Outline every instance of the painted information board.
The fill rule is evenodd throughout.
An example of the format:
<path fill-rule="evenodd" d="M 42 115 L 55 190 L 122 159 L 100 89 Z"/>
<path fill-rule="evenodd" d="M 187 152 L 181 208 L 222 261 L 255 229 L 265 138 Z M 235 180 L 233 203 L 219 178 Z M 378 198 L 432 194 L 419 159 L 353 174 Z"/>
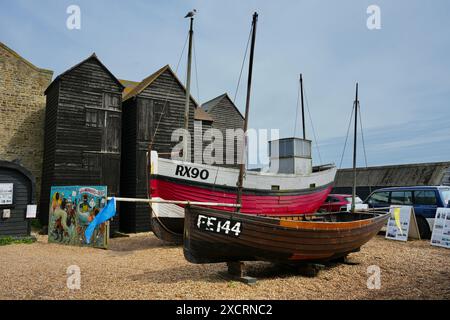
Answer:
<path fill-rule="evenodd" d="M 431 244 L 435 246 L 450 248 L 450 208 L 438 208 L 436 212 L 436 216 L 435 217 L 433 230 L 431 238 Z"/>
<path fill-rule="evenodd" d="M 391 206 L 390 209 L 390 218 L 389 218 L 386 230 L 386 239 L 401 241 L 406 241 L 409 239 L 420 239 L 420 236 L 413 206 Z"/>
<path fill-rule="evenodd" d="M 107 186 L 52 186 L 50 196 L 48 236 L 48 241 L 54 243 L 59 243 L 73 245 L 86 245 L 85 232 L 86 228 L 94 218 L 106 204 L 107 200 Z M 109 221 L 96 228 L 90 241 L 90 246 L 101 248 L 107 248 L 109 237 Z"/>

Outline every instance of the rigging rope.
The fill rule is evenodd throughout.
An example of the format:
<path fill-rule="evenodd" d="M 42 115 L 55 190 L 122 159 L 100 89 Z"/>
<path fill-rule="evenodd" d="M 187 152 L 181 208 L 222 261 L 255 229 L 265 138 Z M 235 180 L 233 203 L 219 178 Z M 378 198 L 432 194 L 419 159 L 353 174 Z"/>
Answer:
<path fill-rule="evenodd" d="M 172 78 L 171 84 L 165 98 L 162 111 L 160 115 L 155 129 L 150 142 L 150 148 L 149 146 L 150 150 L 152 146 L 157 132 L 161 121 L 166 109 L 169 96 L 171 94 L 173 87 L 174 82 L 175 84 L 175 78 Z M 189 35 L 186 38 L 182 51 L 175 70 L 175 74 L 177 73 L 185 50 Z"/>
<path fill-rule="evenodd" d="M 362 121 L 361 110 L 359 103 L 358 101 L 359 120 L 360 124 L 361 135 L 363 148 L 365 163 L 366 169 L 368 169 L 368 163 L 364 137 Z M 367 177 L 368 181 L 369 193 L 372 193 L 372 190 L 370 182 L 370 175 L 368 171 Z"/>
<path fill-rule="evenodd" d="M 301 89 L 301 85 L 299 81 L 298 88 L 298 92 L 296 106 L 295 120 L 294 125 L 294 133 L 293 135 L 295 138 L 296 134 L 297 126 L 298 116 L 299 104 Z"/>
<path fill-rule="evenodd" d="M 233 100 L 233 103 L 235 103 L 236 99 L 239 89 L 241 79 L 243 70 L 245 63 L 249 46 L 253 29 L 253 24 L 252 24 L 249 35 L 245 51 L 244 56 L 241 67 L 237 85 Z"/>
<path fill-rule="evenodd" d="M 196 79 L 197 95 L 197 100 L 200 105 L 201 98 L 200 100 L 200 97 L 199 83 L 198 78 L 197 61 L 196 55 L 195 42 L 195 37 L 193 34 L 193 47 L 194 65 Z"/>
<path fill-rule="evenodd" d="M 309 107 L 308 99 L 306 94 L 306 90 L 304 90 L 304 94 L 307 110 L 309 118 L 311 125 L 314 138 L 316 147 L 318 154 L 319 158 L 319 162 L 321 165 L 323 164 L 320 151 L 318 138 L 317 137 L 314 125 L 312 119 L 311 113 Z"/>
<path fill-rule="evenodd" d="M 157 123 L 157 125 L 152 136 L 147 154 L 146 153 L 147 158 L 146 179 L 146 184 L 147 198 L 150 199 L 151 197 L 151 191 L 149 186 L 150 182 L 149 170 L 151 166 L 150 153 L 151 152 L 154 140 L 166 108 L 168 99 L 171 93 L 173 88 L 173 84 L 175 83 L 175 78 L 172 78 L 171 84 L 165 98 L 163 108 Z M 179 234 L 171 230 L 161 221 L 156 213 L 149 202 L 148 207 L 150 211 L 150 218 L 155 217 L 163 229 L 170 234 L 177 235 Z M 175 74 L 177 73 L 184 53 L 187 43 L 189 36 L 189 34 L 186 38 L 182 51 L 175 70 Z"/>

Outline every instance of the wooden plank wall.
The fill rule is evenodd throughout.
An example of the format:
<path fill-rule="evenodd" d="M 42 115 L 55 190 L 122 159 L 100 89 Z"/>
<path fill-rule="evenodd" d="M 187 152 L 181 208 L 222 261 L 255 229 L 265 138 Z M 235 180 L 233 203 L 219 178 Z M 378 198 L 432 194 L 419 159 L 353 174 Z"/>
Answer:
<path fill-rule="evenodd" d="M 184 128 L 184 114 L 185 90 L 175 79 L 170 71 L 166 70 L 135 98 L 131 98 L 124 103 L 123 112 L 123 139 L 124 149 L 122 153 L 122 169 L 124 173 L 122 180 L 122 194 L 130 197 L 147 198 L 147 159 L 146 154 L 150 143 L 158 125 L 152 148 L 163 155 L 160 156 L 170 158 L 168 154 L 178 142 L 171 142 L 172 131 L 177 128 Z M 126 232 L 144 232 L 150 230 L 150 213 L 148 204 L 122 204 L 122 216 L 121 229 Z M 192 157 L 193 161 L 194 118 L 195 104 L 191 98 L 189 118 L 189 130 L 191 134 Z M 164 104 L 166 105 L 160 121 L 161 111 Z M 133 143 L 134 138 L 134 147 L 128 146 Z M 137 132 L 132 131 L 134 126 Z"/>
<path fill-rule="evenodd" d="M 233 151 L 231 148 L 227 147 L 226 129 L 243 129 L 243 119 L 240 113 L 234 106 L 232 102 L 228 97 L 229 96 L 224 96 L 216 105 L 211 108 L 208 112 L 214 120 L 212 124 L 213 128 L 221 130 L 223 135 L 223 151 L 224 149 L 223 158 L 224 166 L 237 167 L 237 152 L 238 148 L 242 148 L 242 140 L 235 139 L 234 145 L 234 165 L 226 165 L 226 152 Z"/>
<path fill-rule="evenodd" d="M 48 224 L 49 187 L 53 185 L 108 185 L 108 195 L 118 195 L 120 182 L 120 131 L 106 134 L 107 130 L 120 130 L 121 116 L 121 96 L 122 88 L 95 58 L 91 58 L 63 75 L 57 80 L 58 84 L 48 92 L 47 103 L 49 109 L 47 113 L 44 162 L 44 166 L 52 166 L 46 170 L 43 180 L 42 195 L 47 198 L 41 200 L 41 221 Z M 113 126 L 101 127 L 89 126 L 86 120 L 88 110 L 98 111 L 97 118 L 102 119 L 106 112 L 99 110 L 108 108 L 118 110 L 107 112 L 107 124 L 113 123 Z M 111 139 L 118 139 L 113 143 L 116 147 L 114 151 L 105 146 L 108 140 L 111 144 Z M 115 231 L 119 226 L 117 217 L 111 225 L 111 231 Z M 57 90 L 56 121 L 54 119 L 55 115 L 54 96 L 53 90 Z M 104 120 L 98 120 L 98 126 Z M 114 105 L 108 105 L 112 100 Z M 114 114 L 112 120 L 110 114 Z"/>

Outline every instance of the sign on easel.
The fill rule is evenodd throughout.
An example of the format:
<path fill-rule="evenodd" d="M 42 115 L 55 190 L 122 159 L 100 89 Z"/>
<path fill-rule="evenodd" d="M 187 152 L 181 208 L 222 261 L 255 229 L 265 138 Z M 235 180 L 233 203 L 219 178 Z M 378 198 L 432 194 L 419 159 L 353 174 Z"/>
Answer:
<path fill-rule="evenodd" d="M 401 241 L 408 241 L 408 239 L 416 239 L 420 240 L 420 235 L 413 207 L 411 206 L 391 206 L 390 209 L 390 219 L 389 217 L 386 233 L 386 239 Z"/>
<path fill-rule="evenodd" d="M 450 248 L 450 208 L 438 208 L 436 213 L 433 230 L 431 240 L 431 245 L 443 247 Z"/>

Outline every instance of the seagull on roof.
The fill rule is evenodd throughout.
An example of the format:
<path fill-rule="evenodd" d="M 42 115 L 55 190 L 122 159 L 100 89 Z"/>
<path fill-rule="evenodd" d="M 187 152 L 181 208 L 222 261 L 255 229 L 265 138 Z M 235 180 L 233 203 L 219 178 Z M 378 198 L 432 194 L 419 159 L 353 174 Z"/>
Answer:
<path fill-rule="evenodd" d="M 196 14 L 197 10 L 195 9 L 191 10 L 193 11 L 188 12 L 186 16 L 185 17 L 185 18 L 189 18 L 194 16 Z"/>

